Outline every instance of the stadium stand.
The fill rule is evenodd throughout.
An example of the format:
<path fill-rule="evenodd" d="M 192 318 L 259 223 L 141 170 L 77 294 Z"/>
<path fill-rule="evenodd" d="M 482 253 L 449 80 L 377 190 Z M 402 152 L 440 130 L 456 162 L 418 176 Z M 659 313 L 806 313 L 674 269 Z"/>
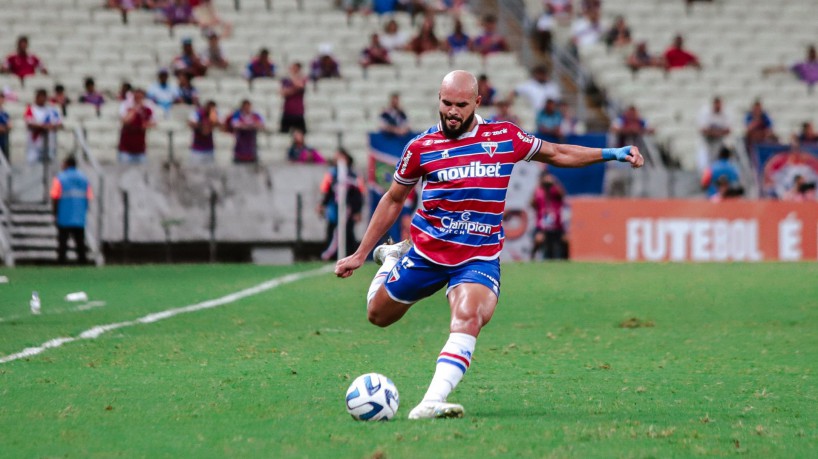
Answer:
<path fill-rule="evenodd" d="M 487 60 L 466 52 L 453 59 L 439 51 L 417 57 L 406 51 L 392 52 L 393 65 L 362 70 L 358 63 L 371 33 L 381 31 L 386 18 L 372 16 L 353 16 L 349 25 L 345 14 L 326 1 L 275 0 L 269 3 L 260 0 L 238 2 L 241 8 L 235 11 L 233 0 L 214 2 L 223 19 L 236 25 L 232 36 L 220 40 L 231 66 L 227 71 L 211 70 L 206 77 L 194 80 L 200 100 L 216 99 L 222 114 L 236 107 L 242 98 L 249 98 L 268 120 L 268 126 L 276 126 L 281 111 L 278 80 L 291 62 L 301 61 L 307 68 L 322 44 L 330 44 L 343 76 L 341 81 L 321 80 L 307 91 L 306 106 L 310 142 L 323 151 L 333 149 L 341 133 L 343 142 L 359 160 L 365 157 L 366 132 L 377 126 L 377 116 L 390 91 L 400 90 L 413 126 L 419 128 L 435 123 L 434 100 L 440 77 L 454 65 L 478 72 L 487 71 L 502 95 L 508 92 L 527 73 L 511 54 L 490 55 Z M 122 23 L 120 12 L 101 8 L 101 1 L 74 0 L 44 7 L 44 1 L 16 1 L 0 11 L 0 20 L 5 26 L 3 52 L 11 52 L 16 35 L 29 35 L 32 51 L 39 55 L 51 73 L 28 78 L 23 85 L 10 75 L 0 75 L 0 87 L 17 94 L 19 101 L 8 103 L 8 109 L 17 119 L 35 87 L 52 88 L 56 81 L 65 85 L 73 99 L 80 95 L 85 77 L 94 76 L 98 91 L 114 95 L 124 80 L 144 89 L 154 80 L 157 69 L 168 66 L 179 53 L 181 40 L 190 38 L 197 53 L 205 47 L 206 39 L 195 25 L 178 25 L 171 30 L 155 21 L 153 12 L 131 11 L 127 25 Z M 115 161 L 115 136 L 119 123 L 111 96 L 97 119 L 86 109 L 70 110 L 65 125 L 85 127 L 93 153 L 104 163 Z M 183 121 L 186 115 L 184 108 L 174 108 L 173 113 L 149 134 L 150 158 L 164 158 L 170 142 L 168 133 L 172 131 L 178 159 L 183 161 L 187 155 L 178 151 L 191 136 Z M 243 68 L 262 46 L 269 48 L 277 69 L 277 80 L 256 80 L 250 86 L 242 75 Z M 276 150 L 262 152 L 262 158 L 282 161 L 288 136 L 270 132 L 261 147 Z M 12 163 L 21 163 L 25 131 L 17 128 L 12 136 Z M 452 17 L 441 14 L 435 16 L 435 32 L 440 37 L 446 37 L 452 29 Z M 466 12 L 461 18 L 467 32 L 475 35 L 480 31 L 479 18 Z M 407 14 L 398 14 L 393 17 L 406 32 L 416 30 Z M 230 151 L 219 147 L 216 157 L 219 164 L 230 163 Z M 532 126 L 532 116 L 525 116 L 522 123 Z M 219 134 L 219 146 L 230 143 Z"/>
<path fill-rule="evenodd" d="M 666 72 L 662 69 L 650 68 L 633 72 L 626 66 L 626 57 L 632 48 L 608 49 L 603 42 L 579 48 L 578 52 L 584 65 L 589 69 L 596 84 L 605 90 L 609 98 L 622 107 L 634 103 L 656 129 L 657 137 L 685 169 L 695 169 L 699 164 L 697 153 L 700 141 L 696 120 L 701 109 L 715 96 L 721 96 L 732 121 L 732 144 L 737 145 L 745 131 L 744 119 L 754 100 L 762 100 L 774 123 L 774 131 L 780 139 L 787 139 L 804 121 L 818 121 L 818 93 L 789 72 L 765 75 L 764 68 L 791 65 L 804 59 L 807 46 L 816 42 L 813 14 L 816 4 L 811 0 L 791 0 L 780 2 L 757 0 L 721 0 L 695 3 L 689 10 L 682 0 L 605 0 L 601 3 L 605 30 L 619 14 L 631 25 L 633 43 L 646 42 L 653 53 L 660 54 L 678 33 L 684 36 L 687 49 L 698 55 L 702 69 L 683 69 Z M 529 0 L 527 4 L 532 17 L 542 11 L 542 1 Z"/>

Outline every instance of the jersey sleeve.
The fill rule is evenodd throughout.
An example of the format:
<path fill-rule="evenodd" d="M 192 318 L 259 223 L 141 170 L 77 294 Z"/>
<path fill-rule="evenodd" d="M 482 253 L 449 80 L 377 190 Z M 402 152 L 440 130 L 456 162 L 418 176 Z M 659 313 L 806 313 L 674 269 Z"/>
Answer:
<path fill-rule="evenodd" d="M 526 132 L 514 124 L 509 123 L 510 127 L 509 131 L 513 138 L 512 139 L 514 153 L 517 161 L 523 160 L 528 162 L 539 151 L 542 145 L 542 141 L 538 138 Z"/>
<path fill-rule="evenodd" d="M 412 147 L 415 142 L 410 142 L 405 148 L 401 157 L 396 166 L 396 170 L 394 174 L 394 180 L 399 183 L 405 185 L 415 185 L 423 175 L 420 165 L 420 155 L 412 151 Z"/>

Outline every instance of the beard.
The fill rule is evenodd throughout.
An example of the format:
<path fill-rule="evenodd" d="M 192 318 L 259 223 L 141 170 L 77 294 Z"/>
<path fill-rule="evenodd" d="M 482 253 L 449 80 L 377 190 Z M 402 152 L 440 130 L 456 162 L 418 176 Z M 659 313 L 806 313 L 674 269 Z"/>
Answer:
<path fill-rule="evenodd" d="M 453 129 L 448 128 L 447 122 L 447 117 L 442 113 L 439 114 L 441 123 L 441 128 L 444 136 L 450 139 L 455 139 L 459 137 L 465 133 L 469 128 L 471 126 L 475 116 L 473 111 L 472 114 L 464 120 L 461 120 L 461 124 L 459 128 Z"/>

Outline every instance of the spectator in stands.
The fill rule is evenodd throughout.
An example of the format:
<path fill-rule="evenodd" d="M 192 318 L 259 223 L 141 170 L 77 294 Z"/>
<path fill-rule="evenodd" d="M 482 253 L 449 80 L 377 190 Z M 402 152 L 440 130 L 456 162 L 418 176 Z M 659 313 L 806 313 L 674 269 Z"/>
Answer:
<path fill-rule="evenodd" d="M 58 264 L 65 264 L 67 260 L 67 244 L 69 236 L 73 239 L 78 264 L 87 264 L 85 237 L 86 216 L 90 201 L 93 197 L 93 193 L 87 177 L 77 169 L 77 163 L 74 156 L 69 156 L 63 161 L 62 171 L 53 179 L 50 192 L 53 212 L 58 233 Z"/>
<path fill-rule="evenodd" d="M 249 80 L 257 78 L 275 78 L 275 65 L 270 58 L 269 51 L 267 48 L 262 48 L 257 55 L 247 66 L 245 70 L 245 77 Z"/>
<path fill-rule="evenodd" d="M 287 159 L 292 162 L 301 163 L 309 163 L 322 164 L 326 162 L 322 155 L 314 148 L 306 144 L 304 132 L 298 129 L 293 129 L 291 133 L 291 144 L 287 152 Z"/>
<path fill-rule="evenodd" d="M 552 99 L 556 101 L 561 100 L 561 94 L 560 87 L 554 82 L 550 81 L 548 71 L 545 66 L 535 66 L 531 72 L 531 78 L 517 86 L 512 94 L 512 100 L 514 96 L 523 96 L 529 103 L 532 108 L 537 111 L 543 107 L 548 99 Z"/>
<path fill-rule="evenodd" d="M 558 22 L 555 15 L 553 6 L 547 1 L 544 6 L 544 11 L 538 18 L 534 26 L 533 34 L 540 52 L 545 53 L 550 52 L 552 43 L 553 32 L 557 26 Z"/>
<path fill-rule="evenodd" d="M 140 0 L 106 0 L 105 6 L 108 8 L 120 10 L 123 24 L 128 24 L 128 12 L 133 9 L 141 6 Z"/>
<path fill-rule="evenodd" d="M 347 14 L 347 21 L 349 25 L 351 23 L 351 19 L 355 12 L 359 12 L 365 15 L 369 15 L 373 10 L 373 0 L 342 0 L 341 4 L 343 8 Z"/>
<path fill-rule="evenodd" d="M 204 76 L 207 71 L 207 67 L 201 58 L 196 53 L 193 48 L 192 39 L 188 38 L 183 38 L 182 43 L 181 54 L 173 59 L 172 66 L 177 77 L 181 73 L 186 73 L 191 77 L 195 77 Z"/>
<path fill-rule="evenodd" d="M 624 112 L 617 117 L 611 125 L 611 132 L 615 139 L 615 147 L 619 147 L 627 145 L 635 145 L 639 144 L 639 138 L 643 135 L 653 133 L 653 129 L 648 125 L 634 105 L 630 105 Z"/>
<path fill-rule="evenodd" d="M 180 101 L 179 87 L 169 81 L 169 73 L 167 69 L 160 69 L 157 75 L 157 81 L 151 84 L 148 88 L 146 93 L 147 97 L 161 108 L 167 116 L 172 105 Z"/>
<path fill-rule="evenodd" d="M 406 48 L 410 38 L 407 34 L 399 30 L 399 26 L 396 20 L 391 19 L 384 25 L 384 31 L 379 34 L 379 41 L 382 47 L 388 51 L 401 50 Z"/>
<path fill-rule="evenodd" d="M 520 121 L 518 117 L 511 112 L 511 101 L 505 99 L 501 99 L 495 103 L 495 112 L 489 119 L 490 122 L 499 122 L 503 121 L 510 122 L 516 125 L 520 125 Z"/>
<path fill-rule="evenodd" d="M 599 42 L 603 34 L 603 31 L 601 26 L 599 8 L 594 7 L 586 10 L 583 16 L 576 18 L 571 25 L 571 40 L 575 50 L 587 46 L 591 46 Z"/>
<path fill-rule="evenodd" d="M 740 176 L 737 167 L 730 161 L 731 151 L 728 147 L 721 147 L 719 151 L 717 159 L 706 168 L 702 175 L 701 184 L 702 189 L 706 190 L 709 199 L 718 193 L 719 181 L 723 178 L 727 179 L 730 189 L 737 189 L 740 185 Z"/>
<path fill-rule="evenodd" d="M 284 100 L 282 116 L 280 126 L 280 132 L 287 133 L 294 128 L 298 129 L 306 133 L 305 110 L 304 99 L 306 90 L 307 80 L 302 71 L 302 66 L 300 62 L 295 62 L 290 65 L 288 76 L 282 79 L 280 93 Z"/>
<path fill-rule="evenodd" d="M 573 107 L 563 100 L 557 104 L 558 108 L 563 118 L 562 126 L 560 127 L 563 138 L 572 135 L 580 135 L 585 133 L 585 124 L 575 116 Z"/>
<path fill-rule="evenodd" d="M 478 78 L 478 94 L 481 98 L 480 106 L 490 106 L 494 105 L 495 101 L 495 97 L 497 92 L 486 74 L 481 74 Z"/>
<path fill-rule="evenodd" d="M 401 105 L 399 93 L 395 92 L 390 95 L 389 105 L 380 113 L 380 132 L 397 136 L 403 136 L 411 132 L 411 129 L 408 118 Z"/>
<path fill-rule="evenodd" d="M 534 236 L 534 245 L 530 258 L 534 260 L 542 249 L 544 259 L 567 259 L 567 254 L 564 227 L 562 217 L 565 205 L 565 192 L 556 177 L 546 171 L 541 174 L 540 185 L 535 191 L 531 204 L 536 214 L 536 222 Z"/>
<path fill-rule="evenodd" d="M 224 20 L 218 15 L 212 0 L 195 0 L 195 4 L 191 1 L 193 7 L 192 14 L 195 22 L 202 28 L 206 35 L 211 33 L 215 33 L 217 28 L 221 28 L 221 33 L 226 37 L 232 36 L 232 23 Z"/>
<path fill-rule="evenodd" d="M 155 126 L 153 110 L 145 103 L 146 93 L 140 88 L 136 88 L 131 92 L 133 101 L 124 100 L 120 107 L 120 116 L 122 124 L 118 149 L 118 161 L 123 164 L 143 164 L 146 160 L 147 141 L 146 143 L 147 130 Z"/>
<path fill-rule="evenodd" d="M 220 43 L 220 36 L 213 30 L 206 32 L 207 44 L 200 54 L 202 63 L 210 69 L 215 68 L 222 70 L 225 70 L 229 68 L 229 62 L 226 58 Z"/>
<path fill-rule="evenodd" d="M 33 75 L 38 71 L 43 74 L 48 74 L 47 70 L 37 56 L 28 52 L 29 41 L 27 36 L 18 36 L 17 43 L 16 52 L 7 56 L 4 65 L 0 67 L 0 71 L 14 74 L 22 81 L 27 77 Z"/>
<path fill-rule="evenodd" d="M 4 92 L 0 89 L 0 149 L 7 160 L 10 159 L 9 141 L 9 137 L 12 126 L 11 118 L 8 112 L 4 110 L 5 96 Z"/>
<path fill-rule="evenodd" d="M 737 198 L 744 192 L 741 188 L 735 189 L 731 187 L 730 180 L 726 176 L 722 175 L 716 181 L 715 185 L 716 191 L 713 195 L 709 196 L 709 202 L 722 202 L 728 199 Z"/>
<path fill-rule="evenodd" d="M 573 14 L 573 4 L 572 0 L 544 0 L 545 6 L 549 9 L 560 24 L 567 25 L 570 21 Z"/>
<path fill-rule="evenodd" d="M 332 45 L 328 43 L 324 43 L 319 46 L 319 54 L 315 60 L 311 63 L 310 78 L 314 81 L 324 78 L 341 78 L 341 76 L 338 62 L 333 58 L 332 51 Z"/>
<path fill-rule="evenodd" d="M 807 122 L 802 123 L 800 132 L 797 137 L 800 144 L 813 144 L 818 143 L 818 133 L 814 128 L 812 122 L 807 121 Z"/>
<path fill-rule="evenodd" d="M 97 115 L 99 115 L 100 110 L 105 101 L 104 96 L 100 93 L 96 91 L 94 78 L 87 77 L 84 82 L 85 91 L 78 99 L 80 103 L 84 103 L 94 105 L 97 110 Z"/>
<path fill-rule="evenodd" d="M 262 115 L 253 110 L 252 103 L 246 99 L 241 102 L 240 108 L 233 113 L 229 120 L 229 128 L 235 135 L 234 158 L 234 163 L 257 163 L 258 159 L 257 136 L 259 131 L 264 130 L 265 126 L 265 121 Z"/>
<path fill-rule="evenodd" d="M 62 116 L 67 116 L 67 109 L 68 105 L 72 102 L 70 98 L 65 94 L 65 89 L 64 85 L 60 84 L 56 84 L 54 88 L 54 93 L 49 99 L 49 103 L 56 106 L 60 109 Z"/>
<path fill-rule="evenodd" d="M 388 65 L 392 63 L 389 57 L 389 51 L 380 43 L 380 39 L 378 34 L 373 33 L 370 38 L 370 44 L 362 50 L 360 64 L 365 68 L 371 65 Z"/>
<path fill-rule="evenodd" d="M 624 17 L 621 16 L 617 16 L 613 25 L 607 32 L 605 35 L 605 43 L 610 48 L 619 48 L 627 46 L 631 44 L 631 32 L 625 21 Z"/>
<path fill-rule="evenodd" d="M 453 26 L 453 31 L 447 38 L 444 44 L 444 49 L 450 54 L 455 54 L 469 51 L 471 46 L 471 38 L 463 31 L 463 25 L 460 19 L 455 19 Z"/>
<path fill-rule="evenodd" d="M 497 32 L 497 18 L 492 15 L 485 15 L 482 21 L 483 33 L 472 40 L 472 50 L 483 55 L 499 52 L 505 52 L 509 51 L 509 47 L 504 37 Z"/>
<path fill-rule="evenodd" d="M 757 99 L 753 104 L 750 111 L 746 114 L 745 121 L 746 132 L 745 137 L 745 141 L 749 151 L 755 145 L 759 143 L 772 142 L 777 142 L 777 138 L 773 130 L 773 125 L 772 121 L 762 106 L 761 101 Z"/>
<path fill-rule="evenodd" d="M 553 143 L 561 141 L 562 136 L 561 129 L 563 118 L 557 107 L 556 101 L 552 99 L 548 99 L 545 104 L 536 117 L 537 131 L 538 136 L 548 141 Z"/>
<path fill-rule="evenodd" d="M 191 157 L 196 164 L 208 164 L 214 162 L 214 151 L 215 149 L 213 133 L 221 127 L 221 125 L 215 101 L 209 100 L 201 107 L 199 107 L 192 111 L 188 120 L 188 125 L 192 131 Z"/>
<path fill-rule="evenodd" d="M 195 23 L 192 7 L 189 0 L 168 0 L 165 5 L 161 10 L 162 15 L 161 17 L 163 22 L 171 28 L 176 25 L 183 24 L 191 24 Z"/>
<path fill-rule="evenodd" d="M 712 99 L 712 104 L 703 108 L 699 115 L 698 122 L 698 126 L 703 139 L 704 147 L 700 152 L 700 166 L 709 162 L 724 145 L 725 141 L 731 132 L 731 119 L 723 108 L 721 98 L 717 96 Z"/>
<path fill-rule="evenodd" d="M 193 85 L 191 81 L 191 76 L 185 72 L 181 72 L 177 74 L 179 103 L 196 106 L 199 106 L 198 90 Z"/>
<path fill-rule="evenodd" d="M 61 129 L 63 125 L 59 110 L 57 107 L 48 103 L 47 90 L 38 88 L 35 93 L 34 103 L 27 106 L 24 115 L 28 133 L 27 152 L 27 160 L 31 164 L 47 160 L 52 161 L 56 158 L 57 146 L 57 130 Z"/>
<path fill-rule="evenodd" d="M 321 182 L 320 189 L 322 196 L 321 203 L 318 208 L 319 215 L 327 219 L 326 235 L 327 247 L 321 255 L 322 261 L 336 258 L 339 245 L 339 241 L 337 228 L 339 221 L 338 193 L 340 184 L 338 168 L 340 163 L 346 163 L 347 169 L 347 176 L 343 185 L 346 189 L 346 209 L 345 244 L 346 254 L 352 254 L 358 246 L 354 230 L 355 224 L 361 220 L 361 213 L 363 209 L 365 188 L 363 183 L 354 172 L 354 161 L 350 154 L 343 148 L 339 148 L 336 152 L 334 163 Z"/>
<path fill-rule="evenodd" d="M 794 202 L 810 202 L 816 200 L 816 186 L 815 182 L 808 182 L 803 175 L 798 174 L 794 176 L 792 185 L 789 190 L 782 195 L 782 200 Z"/>
<path fill-rule="evenodd" d="M 779 66 L 765 68 L 763 72 L 766 75 L 776 72 L 787 71 L 792 71 L 797 77 L 797 78 L 806 83 L 811 87 L 817 83 L 818 83 L 818 54 L 815 45 L 808 46 L 806 58 L 804 61 L 798 62 L 789 67 Z"/>
<path fill-rule="evenodd" d="M 433 16 L 427 16 L 424 20 L 417 35 L 410 41 L 408 48 L 417 55 L 432 51 L 436 51 L 441 49 L 441 44 L 434 32 L 434 27 Z"/>
<path fill-rule="evenodd" d="M 132 86 L 128 81 L 123 81 L 120 87 L 120 89 L 117 95 L 117 100 L 121 102 L 132 100 Z"/>
<path fill-rule="evenodd" d="M 665 63 L 662 57 L 652 55 L 648 50 L 646 42 L 642 41 L 637 44 L 633 52 L 628 57 L 626 61 L 627 64 L 630 69 L 635 72 L 641 69 L 650 67 L 665 68 Z"/>
<path fill-rule="evenodd" d="M 684 38 L 680 35 L 676 35 L 672 45 L 665 51 L 664 56 L 665 68 L 668 70 L 690 67 L 701 69 L 701 65 L 697 56 L 684 49 Z"/>

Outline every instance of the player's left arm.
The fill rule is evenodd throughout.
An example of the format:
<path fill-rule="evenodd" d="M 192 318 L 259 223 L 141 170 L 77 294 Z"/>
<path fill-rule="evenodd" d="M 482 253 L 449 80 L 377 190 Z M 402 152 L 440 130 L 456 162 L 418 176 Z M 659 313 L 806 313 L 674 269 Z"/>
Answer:
<path fill-rule="evenodd" d="M 633 168 L 643 167 L 644 159 L 636 146 L 629 146 L 618 148 L 592 148 L 575 145 L 557 144 L 543 141 L 537 153 L 530 160 L 541 162 L 560 167 L 580 167 L 611 160 L 630 163 Z"/>

